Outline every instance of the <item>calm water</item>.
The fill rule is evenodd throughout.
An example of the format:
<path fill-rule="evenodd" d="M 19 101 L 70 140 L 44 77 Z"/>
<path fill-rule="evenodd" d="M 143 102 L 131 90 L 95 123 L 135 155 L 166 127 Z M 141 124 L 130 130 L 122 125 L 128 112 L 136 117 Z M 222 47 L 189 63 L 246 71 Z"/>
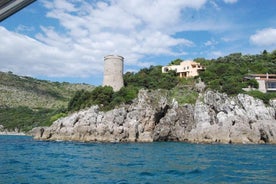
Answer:
<path fill-rule="evenodd" d="M 36 141 L 27 136 L 0 136 L 0 183 L 78 183 L 82 184 L 89 183 L 263 183 L 276 183 L 276 145 L 208 145 L 166 142 L 154 143 L 87 143 L 61 142 L 44 142 Z"/>

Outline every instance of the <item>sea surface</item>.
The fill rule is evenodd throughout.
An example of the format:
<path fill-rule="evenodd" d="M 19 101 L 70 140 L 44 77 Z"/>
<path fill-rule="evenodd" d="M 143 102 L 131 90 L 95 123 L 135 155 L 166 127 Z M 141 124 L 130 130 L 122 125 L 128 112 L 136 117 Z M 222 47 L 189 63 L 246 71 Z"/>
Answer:
<path fill-rule="evenodd" d="M 230 183 L 258 183 L 263 184 L 267 183 L 276 184 L 276 145 L 234 145 L 212 144 L 194 144 L 170 142 L 142 143 L 88 143 L 66 142 L 45 142 L 33 140 L 32 137 L 24 136 L 12 136 L 2 135 L 0 138 L 0 183 L 6 184 L 31 183 L 51 183 L 55 184 L 64 183 L 72 184 L 77 183 L 83 184 L 90 183 L 166 183 L 221 183 L 225 184 Z"/>

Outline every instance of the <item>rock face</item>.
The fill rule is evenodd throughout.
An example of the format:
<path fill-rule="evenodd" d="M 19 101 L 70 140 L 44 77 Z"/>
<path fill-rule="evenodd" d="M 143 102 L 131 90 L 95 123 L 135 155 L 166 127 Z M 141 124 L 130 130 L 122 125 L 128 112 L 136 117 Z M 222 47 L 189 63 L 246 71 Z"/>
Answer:
<path fill-rule="evenodd" d="M 140 90 L 138 97 L 131 105 L 125 106 L 106 112 L 100 112 L 98 106 L 94 106 L 86 110 L 83 110 L 56 121 L 49 127 L 40 127 L 33 129 L 31 133 L 35 139 L 46 140 L 61 140 L 84 141 L 117 142 L 141 142 L 164 141 L 183 141 L 201 143 L 213 143 L 217 142 L 222 143 L 276 143 L 276 100 L 270 102 L 270 106 L 266 106 L 262 101 L 247 95 L 241 94 L 235 97 L 228 97 L 227 95 L 209 91 L 200 95 L 195 105 L 187 104 L 180 107 L 175 100 L 169 100 L 167 91 L 158 90 L 154 91 Z"/>
<path fill-rule="evenodd" d="M 249 95 L 240 94 L 236 97 L 230 98 L 223 94 L 216 93 L 209 91 L 204 96 L 204 100 L 202 101 L 198 100 L 195 106 L 195 110 L 194 115 L 196 127 L 189 132 L 189 141 L 198 142 L 211 142 L 234 143 L 276 143 L 276 130 L 275 107 L 268 107 L 260 100 L 255 99 Z"/>

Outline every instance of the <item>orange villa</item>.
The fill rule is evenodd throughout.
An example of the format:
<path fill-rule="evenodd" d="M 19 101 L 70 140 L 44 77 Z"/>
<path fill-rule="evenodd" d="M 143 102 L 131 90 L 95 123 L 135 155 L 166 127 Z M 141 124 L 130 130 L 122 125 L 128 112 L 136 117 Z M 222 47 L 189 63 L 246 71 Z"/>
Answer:
<path fill-rule="evenodd" d="M 171 70 L 175 70 L 177 74 L 178 74 L 180 78 L 185 78 L 198 76 L 198 71 L 203 70 L 204 70 L 204 67 L 200 65 L 201 64 L 190 60 L 185 60 L 180 63 L 180 65 L 170 65 L 162 67 L 162 73 L 166 73 Z"/>

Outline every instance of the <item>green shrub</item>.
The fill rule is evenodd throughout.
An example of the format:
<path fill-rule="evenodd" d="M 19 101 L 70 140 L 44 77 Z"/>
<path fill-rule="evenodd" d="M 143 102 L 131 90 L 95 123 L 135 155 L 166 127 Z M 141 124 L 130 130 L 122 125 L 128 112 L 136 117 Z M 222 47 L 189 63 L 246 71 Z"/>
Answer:
<path fill-rule="evenodd" d="M 170 95 L 172 99 L 174 98 L 180 105 L 187 104 L 195 104 L 198 97 L 198 93 L 197 92 L 187 88 L 181 88 L 181 89 L 177 87 L 173 89 L 172 88 Z"/>
<path fill-rule="evenodd" d="M 119 105 L 123 103 L 130 103 L 133 99 L 137 97 L 138 92 L 138 88 L 137 87 L 129 86 L 121 88 L 118 92 L 114 92 L 112 88 L 113 87 L 107 86 L 100 86 L 95 88 L 92 92 L 88 92 L 83 90 L 76 92 L 75 96 L 71 99 L 68 105 L 68 111 L 77 111 L 84 108 L 89 107 L 93 105 L 98 105 L 100 109 L 101 110 L 106 111 L 110 110 Z"/>
<path fill-rule="evenodd" d="M 60 118 L 64 117 L 68 114 L 64 113 L 58 113 L 50 117 L 49 123 L 52 124 L 52 123 Z"/>
<path fill-rule="evenodd" d="M 112 102 L 113 101 L 119 102 L 115 104 L 124 103 L 131 103 L 134 98 L 136 98 L 139 90 L 139 88 L 132 86 L 128 86 L 126 87 L 122 87 L 118 92 L 114 93 L 113 98 Z"/>
<path fill-rule="evenodd" d="M 245 84 L 244 88 L 245 87 L 251 86 L 250 87 L 258 89 L 259 88 L 259 84 L 256 79 L 249 79 L 251 80 L 247 80 L 245 83 Z"/>
<path fill-rule="evenodd" d="M 177 85 L 179 81 L 179 79 L 174 71 L 170 71 L 167 73 L 162 73 L 162 66 L 151 66 L 148 68 L 144 68 L 140 70 L 140 71 L 136 73 L 128 72 L 124 75 L 124 80 L 125 86 L 131 86 L 140 88 L 151 89 L 171 89 Z"/>
<path fill-rule="evenodd" d="M 177 58 L 179 59 L 176 59 L 170 62 L 169 65 L 180 65 L 180 63 L 184 60 Z"/>

